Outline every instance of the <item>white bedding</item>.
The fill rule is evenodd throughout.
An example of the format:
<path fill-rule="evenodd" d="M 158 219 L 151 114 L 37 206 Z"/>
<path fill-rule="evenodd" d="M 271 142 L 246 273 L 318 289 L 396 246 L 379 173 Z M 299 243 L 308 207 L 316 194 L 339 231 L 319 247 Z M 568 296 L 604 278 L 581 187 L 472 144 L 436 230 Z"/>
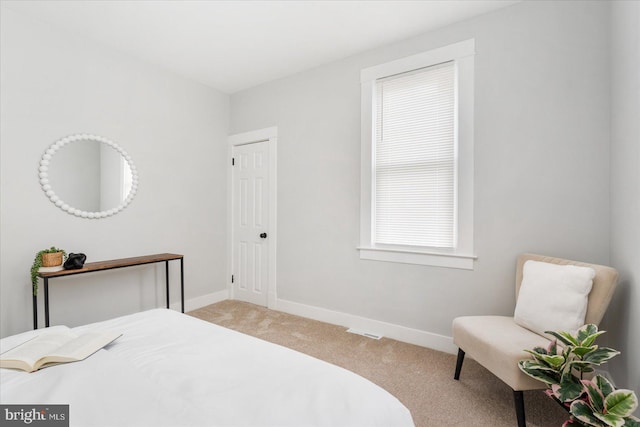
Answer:
<path fill-rule="evenodd" d="M 394 396 L 367 380 L 349 371 L 281 346 L 270 343 L 170 310 L 156 309 L 72 329 L 78 333 L 93 329 L 109 329 L 123 332 L 122 336 L 113 343 L 82 362 L 58 365 L 31 373 L 0 368 L 0 404 L 70 404 L 70 426 L 296 426 L 378 426 L 391 427 L 414 426 L 410 413 Z M 43 331 L 39 330 L 0 339 L 0 350 L 5 351 Z"/>

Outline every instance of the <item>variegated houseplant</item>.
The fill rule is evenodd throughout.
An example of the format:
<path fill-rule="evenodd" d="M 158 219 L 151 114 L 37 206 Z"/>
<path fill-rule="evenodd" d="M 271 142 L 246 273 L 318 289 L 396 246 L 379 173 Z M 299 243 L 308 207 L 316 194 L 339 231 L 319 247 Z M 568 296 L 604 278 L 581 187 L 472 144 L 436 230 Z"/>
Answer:
<path fill-rule="evenodd" d="M 62 263 L 65 260 L 67 255 L 65 250 L 52 246 L 51 248 L 42 250 L 36 254 L 30 270 L 32 286 L 32 292 L 35 297 L 38 291 L 38 273 L 41 267 L 43 267 L 43 262 L 42 258 L 43 254 L 61 253 Z"/>
<path fill-rule="evenodd" d="M 569 411 L 570 417 L 562 426 L 576 425 L 602 427 L 640 427 L 640 420 L 632 415 L 638 406 L 637 396 L 632 390 L 617 389 L 604 377 L 600 375 L 592 376 L 595 366 L 599 366 L 620 353 L 613 349 L 596 345 L 594 340 L 605 332 L 599 331 L 596 325 L 588 324 L 579 329 L 576 333 L 547 331 L 554 339 L 547 348 L 537 347 L 531 350 L 524 350 L 533 355 L 531 359 L 521 360 L 518 365 L 524 373 L 547 384 L 548 388 L 545 392 L 560 403 Z"/>

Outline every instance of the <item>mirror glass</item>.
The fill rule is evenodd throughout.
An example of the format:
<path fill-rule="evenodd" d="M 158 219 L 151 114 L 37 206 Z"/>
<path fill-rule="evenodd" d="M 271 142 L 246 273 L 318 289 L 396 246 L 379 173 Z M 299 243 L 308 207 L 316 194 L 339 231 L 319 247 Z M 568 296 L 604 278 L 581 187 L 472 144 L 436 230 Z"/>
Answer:
<path fill-rule="evenodd" d="M 43 156 L 40 167 L 40 178 L 43 189 L 54 204 L 71 214 L 88 218 L 99 218 L 112 215 L 123 209 L 133 199 L 137 186 L 137 175 L 131 159 L 118 145 L 104 138 L 92 135 L 81 134 L 63 138 L 52 145 Z"/>

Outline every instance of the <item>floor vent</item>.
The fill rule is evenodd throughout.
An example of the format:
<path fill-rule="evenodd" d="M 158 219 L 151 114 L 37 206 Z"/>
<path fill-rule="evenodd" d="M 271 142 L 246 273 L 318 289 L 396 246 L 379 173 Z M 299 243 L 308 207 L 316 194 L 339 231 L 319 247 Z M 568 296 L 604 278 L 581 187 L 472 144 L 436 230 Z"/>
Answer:
<path fill-rule="evenodd" d="M 364 336 L 369 338 L 378 340 L 382 338 L 382 335 L 379 335 L 367 332 L 356 330 L 350 328 L 350 329 L 347 330 L 347 332 L 359 335 Z"/>

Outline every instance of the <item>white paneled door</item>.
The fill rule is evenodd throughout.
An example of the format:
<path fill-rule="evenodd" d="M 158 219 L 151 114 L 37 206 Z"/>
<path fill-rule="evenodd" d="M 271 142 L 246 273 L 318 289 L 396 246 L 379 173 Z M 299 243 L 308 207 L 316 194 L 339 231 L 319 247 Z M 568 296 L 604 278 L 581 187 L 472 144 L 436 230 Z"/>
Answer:
<path fill-rule="evenodd" d="M 262 141 L 233 147 L 232 160 L 233 209 L 232 213 L 233 227 L 232 257 L 233 287 L 234 298 L 263 306 L 268 306 L 269 262 L 269 232 L 268 228 L 269 220 L 269 158 L 268 141 Z"/>

